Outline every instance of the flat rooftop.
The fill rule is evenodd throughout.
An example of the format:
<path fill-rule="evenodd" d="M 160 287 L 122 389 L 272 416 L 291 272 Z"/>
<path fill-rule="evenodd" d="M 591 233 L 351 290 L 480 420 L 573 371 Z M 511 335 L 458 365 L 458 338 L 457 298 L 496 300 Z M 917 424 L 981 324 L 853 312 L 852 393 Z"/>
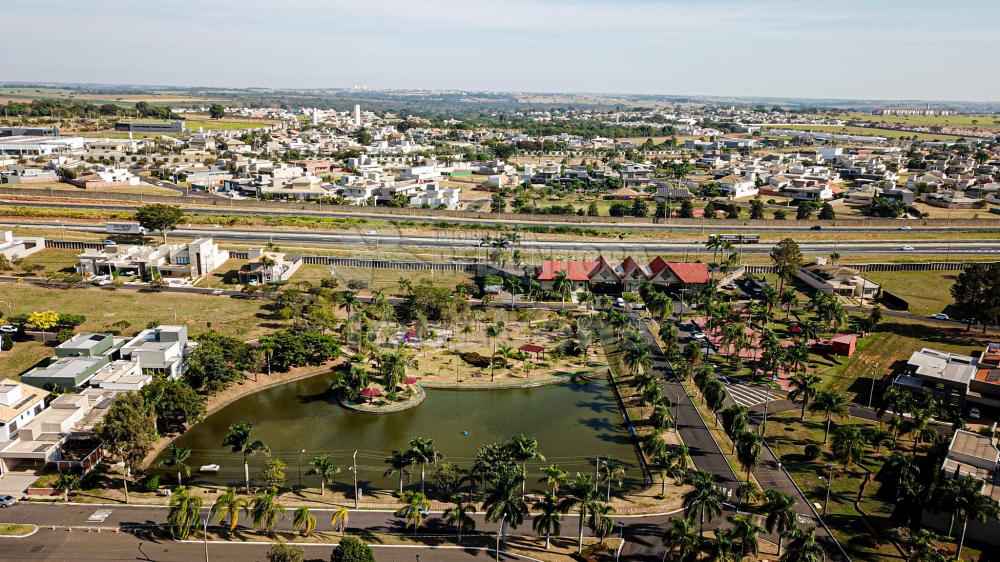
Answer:
<path fill-rule="evenodd" d="M 926 347 L 921 350 L 913 352 L 907 362 L 909 366 L 913 368 L 916 375 L 958 383 L 967 386 L 977 372 L 976 362 L 973 357 L 938 351 Z"/>

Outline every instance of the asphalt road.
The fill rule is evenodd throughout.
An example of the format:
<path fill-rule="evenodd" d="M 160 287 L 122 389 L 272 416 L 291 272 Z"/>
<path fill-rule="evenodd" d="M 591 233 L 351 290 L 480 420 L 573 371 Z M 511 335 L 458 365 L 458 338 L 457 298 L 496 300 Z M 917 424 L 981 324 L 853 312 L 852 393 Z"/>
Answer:
<path fill-rule="evenodd" d="M 812 230 L 809 225 L 796 226 L 796 221 L 789 220 L 787 225 L 773 226 L 751 226 L 738 224 L 742 221 L 717 221 L 707 220 L 700 224 L 642 223 L 589 223 L 558 220 L 572 217 L 539 216 L 538 220 L 513 220 L 472 217 L 389 215 L 373 215 L 364 211 L 346 212 L 323 210 L 321 205 L 316 205 L 317 211 L 295 209 L 283 210 L 277 209 L 224 207 L 220 205 L 210 207 L 199 207 L 190 210 L 208 214 L 290 216 L 305 216 L 339 218 L 352 218 L 390 221 L 395 220 L 430 223 L 445 222 L 491 226 L 502 225 L 515 226 L 564 225 L 585 228 L 608 228 L 618 230 L 662 230 L 666 229 L 709 232 L 717 230 L 751 232 L 800 232 Z M 111 210 L 134 210 L 135 204 L 42 202 L 17 200 L 13 201 L 0 201 L 0 205 L 12 205 L 57 208 L 77 208 Z M 1000 224 L 984 224 L 973 227 L 961 226 L 928 227 L 920 225 L 911 225 L 910 232 L 985 231 L 1000 231 Z M 865 220 L 857 219 L 858 226 L 840 226 L 824 227 L 823 232 L 898 232 L 900 228 L 865 226 Z"/>
<path fill-rule="evenodd" d="M 360 244 L 385 250 L 419 248 L 479 249 L 482 239 L 473 231 L 447 231 L 438 236 L 406 236 L 386 231 L 385 226 L 379 233 L 318 231 L 299 232 L 180 227 L 173 231 L 174 235 L 193 237 L 209 237 L 219 240 L 264 243 L 268 242 L 328 245 L 351 245 Z M 1000 240 L 981 239 L 956 241 L 951 243 L 936 241 L 911 241 L 899 240 L 856 241 L 832 243 L 799 243 L 803 252 L 820 254 L 835 252 L 857 254 L 875 254 L 898 253 L 902 255 L 925 254 L 1000 254 Z M 518 249 L 582 253 L 618 252 L 625 253 L 655 253 L 696 254 L 707 251 L 704 243 L 688 241 L 571 241 L 548 239 L 543 235 L 525 234 L 518 244 Z M 0 223 L 0 227 L 27 227 L 66 231 L 106 233 L 101 225 L 7 222 Z M 769 243 L 738 246 L 741 252 L 751 254 L 769 253 L 775 244 Z M 913 247 L 908 251 L 900 250 L 904 246 Z"/>

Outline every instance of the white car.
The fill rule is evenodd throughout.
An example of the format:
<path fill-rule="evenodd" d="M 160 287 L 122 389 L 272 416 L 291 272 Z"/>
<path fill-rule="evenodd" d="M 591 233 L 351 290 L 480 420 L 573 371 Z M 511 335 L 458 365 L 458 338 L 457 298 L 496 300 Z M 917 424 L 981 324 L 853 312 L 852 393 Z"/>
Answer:
<path fill-rule="evenodd" d="M 902 251 L 911 252 L 909 251 L 914 251 L 914 247 L 907 245 L 903 245 L 905 246 L 901 246 L 900 249 Z"/>
<path fill-rule="evenodd" d="M 625 300 L 621 297 L 617 297 L 614 303 L 614 307 L 618 307 L 620 308 L 624 307 L 625 303 Z"/>
<path fill-rule="evenodd" d="M 931 320 L 932 319 L 941 320 L 950 320 L 950 318 L 947 314 L 943 313 L 937 313 L 930 315 Z"/>
<path fill-rule="evenodd" d="M 12 325 L 3 325 L 1 326 L 0 327 L 0 333 L 16 333 L 18 330 L 16 326 Z"/>
<path fill-rule="evenodd" d="M 212 295 L 220 296 L 218 295 L 223 295 L 223 292 L 225 292 L 221 289 L 216 289 L 211 292 Z"/>
<path fill-rule="evenodd" d="M 703 332 L 697 332 L 692 335 L 693 339 L 700 340 L 704 340 L 706 336 Z"/>
<path fill-rule="evenodd" d="M 904 231 L 909 231 L 913 228 L 912 227 L 908 225 L 904 225 L 899 227 L 899 230 Z"/>
<path fill-rule="evenodd" d="M 365 232 L 366 235 L 371 236 L 377 235 L 377 230 L 374 229 L 370 229 Z"/>
<path fill-rule="evenodd" d="M 981 414 L 980 410 L 976 407 L 969 408 L 968 417 L 971 419 L 977 420 L 981 418 Z"/>

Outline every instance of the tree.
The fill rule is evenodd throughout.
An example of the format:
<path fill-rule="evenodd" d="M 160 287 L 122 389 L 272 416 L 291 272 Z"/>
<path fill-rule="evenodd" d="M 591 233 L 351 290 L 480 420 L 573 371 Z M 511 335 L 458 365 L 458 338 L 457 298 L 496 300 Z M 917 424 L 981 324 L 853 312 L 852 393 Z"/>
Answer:
<path fill-rule="evenodd" d="M 720 514 L 722 510 L 724 498 L 722 491 L 717 487 L 711 474 L 701 470 L 697 470 L 689 474 L 686 482 L 693 487 L 683 497 L 683 505 L 685 516 L 692 519 L 697 518 L 699 522 L 699 537 L 703 538 L 705 525 Z"/>
<path fill-rule="evenodd" d="M 570 295 L 572 291 L 572 281 L 569 280 L 567 272 L 564 270 L 558 270 L 553 277 L 552 290 L 560 296 L 561 302 L 561 308 L 565 308 L 566 297 Z"/>
<path fill-rule="evenodd" d="M 395 450 L 383 461 L 390 466 L 384 473 L 383 476 L 390 476 L 397 473 L 399 477 L 399 495 L 402 496 L 403 492 L 403 480 L 404 476 L 409 476 L 408 468 L 413 465 L 413 458 L 407 452 Z"/>
<path fill-rule="evenodd" d="M 148 230 L 153 230 L 160 231 L 163 238 L 163 242 L 165 245 L 167 232 L 172 230 L 184 220 L 185 216 L 181 208 L 175 206 L 164 204 L 151 204 L 139 208 L 136 212 L 136 219 L 142 227 Z"/>
<path fill-rule="evenodd" d="M 982 482 L 971 477 L 965 477 L 965 481 L 957 487 L 957 493 L 955 499 L 955 511 L 962 521 L 962 531 L 958 546 L 956 559 L 961 560 L 968 523 L 970 520 L 977 521 L 985 521 L 990 518 L 995 519 L 998 515 L 998 504 L 991 497 L 981 494 Z"/>
<path fill-rule="evenodd" d="M 421 492 L 425 492 L 425 471 L 427 463 L 434 463 L 444 458 L 442 454 L 437 449 L 433 439 L 429 439 L 417 437 L 410 439 L 409 443 L 410 447 L 407 454 L 414 463 L 419 463 L 421 467 Z"/>
<path fill-rule="evenodd" d="M 268 562 L 304 562 L 305 558 L 304 550 L 300 546 L 279 541 L 271 545 L 266 554 Z"/>
<path fill-rule="evenodd" d="M 191 469 L 186 463 L 191 454 L 191 450 L 183 447 L 179 447 L 175 444 L 171 443 L 167 450 L 168 454 L 166 458 L 161 461 L 162 465 L 176 470 L 178 485 L 183 485 L 183 478 L 189 477 L 191 473 Z"/>
<path fill-rule="evenodd" d="M 565 481 L 567 477 L 567 473 L 553 464 L 542 469 L 542 471 L 545 476 L 538 481 L 543 482 L 550 486 L 552 495 L 557 494 L 561 483 Z"/>
<path fill-rule="evenodd" d="M 249 511 L 254 527 L 262 527 L 264 531 L 270 534 L 279 519 L 284 519 L 285 515 L 285 508 L 276 499 L 276 495 L 274 491 L 269 490 L 261 492 L 254 496 Z"/>
<path fill-rule="evenodd" d="M 127 482 L 132 471 L 138 467 L 158 438 L 154 409 L 140 393 L 125 393 L 114 401 L 108 409 L 103 419 L 95 428 L 95 434 L 105 445 L 124 465 L 123 480 L 126 500 L 128 504 L 128 489 Z"/>
<path fill-rule="evenodd" d="M 293 530 L 301 530 L 302 535 L 307 536 L 311 534 L 315 528 L 317 523 L 317 519 L 311 512 L 308 507 L 303 506 L 296 509 L 293 514 Z"/>
<path fill-rule="evenodd" d="M 50 311 L 44 311 L 32 312 L 27 315 L 27 323 L 33 326 L 38 330 L 43 331 L 43 341 L 47 338 L 46 332 L 58 325 L 60 316 L 57 312 Z"/>
<path fill-rule="evenodd" d="M 735 446 L 737 458 L 741 466 L 747 472 L 747 486 L 749 486 L 752 469 L 758 466 L 761 459 L 764 440 L 763 436 L 756 432 L 749 431 L 745 431 L 736 437 L 735 442 Z"/>
<path fill-rule="evenodd" d="M 509 471 L 501 474 L 492 480 L 487 488 L 487 493 L 483 506 L 486 522 L 500 522 L 502 542 L 506 545 L 506 534 L 508 525 L 517 526 L 523 522 L 528 513 L 528 507 L 520 492 L 522 477 L 517 472 Z"/>
<path fill-rule="evenodd" d="M 523 499 L 525 494 L 527 471 L 527 462 L 537 459 L 544 461 L 545 457 L 539 452 L 537 439 L 527 437 L 522 434 L 517 434 L 511 437 L 512 453 L 514 458 L 522 463 L 521 486 L 521 495 Z"/>
<path fill-rule="evenodd" d="M 860 462 L 864 455 L 865 449 L 865 440 L 857 426 L 849 425 L 838 428 L 834 433 L 832 445 L 832 450 L 835 458 L 842 461 L 845 469 L 852 464 Z"/>
<path fill-rule="evenodd" d="M 950 291 L 960 315 L 967 323 L 967 329 L 971 329 L 972 323 L 982 323 L 984 334 L 988 325 L 995 325 L 1000 324 L 1000 268 L 991 268 L 978 264 L 969 266 L 961 273 Z"/>
<path fill-rule="evenodd" d="M 218 525 L 223 520 L 228 518 L 229 522 L 229 532 L 232 533 L 237 529 L 240 511 L 246 508 L 247 504 L 246 500 L 239 497 L 235 488 L 230 487 L 221 495 L 212 506 L 209 515 Z"/>
<path fill-rule="evenodd" d="M 240 453 L 243 458 L 245 476 L 246 490 L 248 495 L 250 492 L 248 459 L 259 451 L 269 451 L 262 441 L 253 438 L 253 425 L 247 421 L 242 421 L 230 426 L 228 432 L 222 444 L 224 446 L 229 446 L 234 453 Z"/>
<path fill-rule="evenodd" d="M 53 485 L 54 490 L 63 494 L 63 498 L 64 502 L 68 502 L 69 494 L 74 488 L 78 487 L 80 480 L 79 476 L 71 473 L 60 473 Z"/>
<path fill-rule="evenodd" d="M 779 278 L 778 287 L 779 295 L 784 287 L 785 282 L 790 282 L 799 270 L 802 265 L 802 251 L 797 243 L 790 238 L 785 238 L 776 244 L 771 251 L 771 261 L 774 265 Z"/>
<path fill-rule="evenodd" d="M 209 114 L 212 119 L 220 119 L 225 116 L 225 111 L 224 107 L 220 104 L 212 104 L 209 108 Z"/>
<path fill-rule="evenodd" d="M 820 562 L 825 559 L 826 551 L 816 540 L 815 527 L 804 533 L 800 533 L 792 539 L 785 554 L 780 557 L 780 562 Z"/>
<path fill-rule="evenodd" d="M 333 464 L 328 454 L 315 457 L 310 461 L 311 468 L 307 471 L 306 475 L 315 475 L 320 477 L 321 481 L 321 496 L 325 495 L 325 485 L 332 482 L 334 476 L 340 473 L 341 469 Z"/>
<path fill-rule="evenodd" d="M 832 220 L 836 219 L 836 213 L 833 207 L 829 202 L 824 202 L 821 207 L 818 216 L 819 220 Z"/>
<path fill-rule="evenodd" d="M 142 388 L 141 392 L 149 404 L 153 406 L 156 413 L 156 423 L 158 431 L 162 434 L 182 432 L 188 425 L 192 425 L 202 420 L 206 410 L 204 400 L 187 383 L 163 378 L 157 378 Z"/>
<path fill-rule="evenodd" d="M 797 514 L 794 507 L 798 499 L 775 489 L 768 489 L 764 491 L 765 501 L 761 511 L 766 514 L 765 527 L 769 533 L 777 533 L 779 538 L 778 547 L 778 553 L 780 557 L 784 538 L 797 528 Z"/>
<path fill-rule="evenodd" d="M 759 544 L 758 537 L 762 529 L 756 522 L 756 518 L 752 515 L 735 515 L 728 518 L 732 524 L 732 528 L 730 532 L 730 537 L 733 543 L 733 552 L 739 561 L 749 557 L 757 557 L 759 553 Z"/>
<path fill-rule="evenodd" d="M 764 219 L 764 204 L 759 197 L 755 197 L 754 199 L 750 201 L 750 214 L 749 218 L 753 220 Z"/>
<path fill-rule="evenodd" d="M 348 536 L 342 538 L 331 554 L 330 562 L 375 562 L 375 556 L 370 546 L 355 537 Z"/>
<path fill-rule="evenodd" d="M 802 401 L 800 420 L 804 420 L 805 411 L 810 400 L 816 397 L 818 391 L 817 386 L 821 381 L 819 376 L 808 374 L 798 374 L 791 377 L 790 381 L 792 388 L 788 395 L 789 399 L 793 401 L 798 400 Z"/>
<path fill-rule="evenodd" d="M 338 527 L 341 534 L 343 536 L 349 521 L 350 514 L 348 508 L 344 506 L 337 506 L 334 510 L 331 516 L 331 525 Z"/>
<path fill-rule="evenodd" d="M 618 487 L 622 486 L 626 471 L 626 467 L 623 462 L 609 455 L 604 455 L 599 458 L 600 466 L 603 470 L 606 487 L 606 502 L 610 503 L 612 483 L 617 483 Z"/>
<path fill-rule="evenodd" d="M 846 395 L 841 394 L 834 390 L 827 390 L 818 393 L 814 402 L 811 408 L 822 413 L 826 416 L 826 425 L 823 443 L 827 443 L 829 437 L 832 418 L 835 416 L 840 417 L 847 415 L 848 411 L 847 405 L 849 401 Z"/>
<path fill-rule="evenodd" d="M 537 514 L 534 518 L 532 524 L 533 530 L 538 534 L 544 535 L 546 540 L 545 550 L 550 550 L 550 539 L 552 534 L 559 535 L 561 531 L 562 516 L 564 512 L 564 507 L 558 500 L 553 492 L 546 492 L 542 499 L 536 502 L 533 506 Z"/>
<path fill-rule="evenodd" d="M 259 488 L 277 490 L 284 487 L 286 482 L 286 472 L 287 464 L 279 458 L 273 458 L 268 455 L 262 464 L 260 471 L 255 480 L 255 483 Z"/>
<path fill-rule="evenodd" d="M 591 530 L 599 539 L 603 543 L 605 538 L 610 534 L 614 526 L 614 521 L 610 514 L 614 512 L 614 508 L 609 503 L 601 502 L 596 502 L 589 511 L 588 526 Z"/>
<path fill-rule="evenodd" d="M 696 559 L 700 549 L 700 541 L 697 529 L 690 518 L 673 518 L 671 526 L 662 536 L 662 542 L 666 549 L 665 555 L 669 555 L 671 560 L 676 560 L 680 562 L 690 562 Z"/>
<path fill-rule="evenodd" d="M 180 485 L 171 495 L 167 521 L 172 537 L 178 540 L 187 540 L 193 530 L 199 525 L 200 519 L 199 515 L 202 504 L 201 498 L 189 493 L 186 487 Z"/>
<path fill-rule="evenodd" d="M 444 517 L 445 523 L 456 528 L 458 535 L 458 542 L 461 543 L 463 532 L 474 530 L 476 525 L 474 519 L 469 515 L 476 512 L 475 506 L 471 504 L 467 504 L 457 499 L 454 506 L 448 509 L 444 513 Z"/>
<path fill-rule="evenodd" d="M 693 218 L 694 208 L 693 204 L 690 200 L 686 200 L 682 201 L 680 207 L 678 211 L 678 218 Z"/>
<path fill-rule="evenodd" d="M 403 493 L 401 500 L 405 505 L 394 513 L 395 517 L 400 517 L 404 519 L 406 528 L 412 528 L 415 533 L 422 524 L 424 519 L 424 514 L 430 509 L 430 503 L 426 496 L 423 492 L 407 491 Z"/>

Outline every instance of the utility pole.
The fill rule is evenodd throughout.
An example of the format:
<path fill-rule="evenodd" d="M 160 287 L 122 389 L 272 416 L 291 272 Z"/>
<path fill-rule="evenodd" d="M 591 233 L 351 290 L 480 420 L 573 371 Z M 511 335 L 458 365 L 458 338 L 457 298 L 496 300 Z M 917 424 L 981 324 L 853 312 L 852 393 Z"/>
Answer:
<path fill-rule="evenodd" d="M 352 470 L 354 478 L 354 497 L 355 509 L 358 509 L 359 504 L 358 491 L 358 487 L 357 464 L 356 459 L 357 455 L 357 451 L 355 450 L 352 456 Z"/>
<path fill-rule="evenodd" d="M 834 464 L 828 464 L 828 483 L 825 500 L 823 508 L 823 514 L 824 518 L 827 514 L 827 510 L 830 496 L 834 471 Z"/>

